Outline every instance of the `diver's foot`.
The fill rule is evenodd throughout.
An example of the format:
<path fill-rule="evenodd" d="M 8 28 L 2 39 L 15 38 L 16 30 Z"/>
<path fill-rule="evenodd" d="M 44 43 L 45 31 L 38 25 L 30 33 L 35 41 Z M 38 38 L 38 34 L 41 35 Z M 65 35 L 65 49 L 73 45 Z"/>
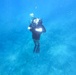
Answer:
<path fill-rule="evenodd" d="M 39 53 L 40 51 L 41 50 L 36 50 L 36 53 Z"/>
<path fill-rule="evenodd" d="M 39 50 L 33 50 L 33 53 L 39 53 L 41 51 Z"/>

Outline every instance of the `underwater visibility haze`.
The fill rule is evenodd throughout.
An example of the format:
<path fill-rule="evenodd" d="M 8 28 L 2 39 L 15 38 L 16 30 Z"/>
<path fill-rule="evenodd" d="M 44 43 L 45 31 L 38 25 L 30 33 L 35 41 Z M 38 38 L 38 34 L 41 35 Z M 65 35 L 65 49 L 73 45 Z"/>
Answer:
<path fill-rule="evenodd" d="M 0 0 L 0 75 L 76 75 L 76 0 Z M 33 53 L 33 50 L 34 44 L 32 40 L 31 32 L 28 29 L 28 27 L 31 21 L 32 17 L 36 17 L 41 18 L 46 29 L 46 33 L 44 33 L 41 35 L 40 44 L 40 53 Z"/>

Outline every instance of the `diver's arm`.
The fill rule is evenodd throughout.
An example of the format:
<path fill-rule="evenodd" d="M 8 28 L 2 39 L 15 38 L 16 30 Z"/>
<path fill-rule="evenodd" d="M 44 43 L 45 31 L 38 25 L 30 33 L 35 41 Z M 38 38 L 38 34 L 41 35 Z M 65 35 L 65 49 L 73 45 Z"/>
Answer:
<path fill-rule="evenodd" d="M 32 28 L 31 23 L 28 27 L 28 30 L 32 31 Z"/>
<path fill-rule="evenodd" d="M 42 24 L 42 28 L 43 32 L 46 32 L 46 30 L 44 26 Z"/>

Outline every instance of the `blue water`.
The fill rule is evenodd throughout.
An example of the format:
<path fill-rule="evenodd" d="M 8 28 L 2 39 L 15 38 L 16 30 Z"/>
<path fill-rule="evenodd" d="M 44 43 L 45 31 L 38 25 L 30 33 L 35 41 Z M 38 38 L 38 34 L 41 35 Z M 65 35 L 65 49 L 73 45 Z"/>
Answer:
<path fill-rule="evenodd" d="M 76 0 L 1 0 L 0 3 L 0 75 L 76 75 Z M 34 44 L 31 37 L 31 33 L 27 28 L 30 23 L 31 18 L 30 13 L 34 13 L 35 17 L 38 17 L 42 19 L 43 21 L 43 25 L 44 25 L 46 29 L 46 33 L 44 33 L 41 35 L 40 44 L 40 53 L 36 54 L 37 53 L 33 53 L 33 50 Z"/>

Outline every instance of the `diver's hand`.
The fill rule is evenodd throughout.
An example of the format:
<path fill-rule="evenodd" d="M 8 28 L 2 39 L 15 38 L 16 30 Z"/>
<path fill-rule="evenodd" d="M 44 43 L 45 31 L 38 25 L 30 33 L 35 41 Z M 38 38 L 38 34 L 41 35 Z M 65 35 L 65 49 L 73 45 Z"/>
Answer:
<path fill-rule="evenodd" d="M 29 31 L 31 28 L 32 27 L 28 27 Z"/>
<path fill-rule="evenodd" d="M 35 30 L 39 32 L 42 32 L 42 28 L 36 28 Z"/>

